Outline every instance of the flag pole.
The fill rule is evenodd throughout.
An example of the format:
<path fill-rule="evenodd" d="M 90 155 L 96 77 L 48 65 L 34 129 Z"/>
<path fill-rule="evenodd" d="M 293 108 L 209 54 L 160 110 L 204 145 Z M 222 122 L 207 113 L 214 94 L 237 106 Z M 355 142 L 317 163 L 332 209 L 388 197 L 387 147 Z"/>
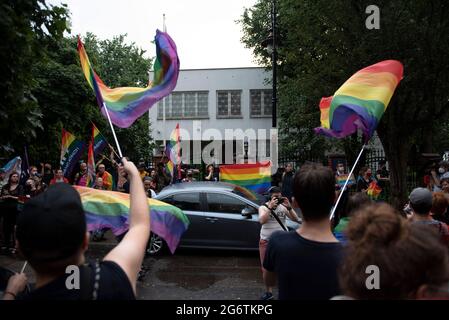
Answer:
<path fill-rule="evenodd" d="M 21 273 L 23 273 L 27 265 L 27 261 L 24 262 L 26 263 L 24 263 L 20 272 Z"/>
<path fill-rule="evenodd" d="M 117 139 L 116 135 L 111 119 L 107 108 L 104 102 L 103 103 L 103 108 L 104 108 L 110 125 L 113 135 L 118 151 L 121 160 L 123 157 L 120 146 Z"/>
<path fill-rule="evenodd" d="M 357 164 L 366 146 L 366 142 L 362 147 L 360 152 L 349 174 L 341 190 L 338 198 L 331 212 L 330 219 L 331 221 L 334 216 L 336 210 L 343 194 L 349 181 L 351 178 Z"/>

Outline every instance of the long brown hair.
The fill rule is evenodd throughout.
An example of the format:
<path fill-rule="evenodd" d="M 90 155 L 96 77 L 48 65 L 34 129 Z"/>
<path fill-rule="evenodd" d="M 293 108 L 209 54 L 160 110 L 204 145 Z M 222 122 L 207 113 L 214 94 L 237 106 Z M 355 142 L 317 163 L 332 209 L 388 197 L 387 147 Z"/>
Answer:
<path fill-rule="evenodd" d="M 352 217 L 347 229 L 348 243 L 346 256 L 339 273 L 340 286 L 344 294 L 357 299 L 407 299 L 415 297 L 418 289 L 424 284 L 430 287 L 439 286 L 449 281 L 449 258 L 447 249 L 440 243 L 438 234 L 431 228 L 421 225 L 411 224 L 390 206 L 386 204 L 378 204 L 363 208 Z M 368 277 L 367 268 L 371 265 L 378 266 L 380 274 L 379 281 L 381 288 L 369 290 L 366 283 Z"/>

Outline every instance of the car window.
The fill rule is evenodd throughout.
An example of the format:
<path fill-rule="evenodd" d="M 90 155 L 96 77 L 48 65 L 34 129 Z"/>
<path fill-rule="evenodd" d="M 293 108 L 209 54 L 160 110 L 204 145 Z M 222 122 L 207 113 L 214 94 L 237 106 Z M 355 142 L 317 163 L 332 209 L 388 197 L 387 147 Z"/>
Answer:
<path fill-rule="evenodd" d="M 175 206 L 184 211 L 201 211 L 200 206 L 199 193 L 179 193 L 166 198 L 162 199 L 162 201 L 170 204 Z"/>
<path fill-rule="evenodd" d="M 230 213 L 241 214 L 242 210 L 247 206 L 244 202 L 231 196 L 221 194 L 207 193 L 208 209 L 209 212 L 222 213 Z"/>

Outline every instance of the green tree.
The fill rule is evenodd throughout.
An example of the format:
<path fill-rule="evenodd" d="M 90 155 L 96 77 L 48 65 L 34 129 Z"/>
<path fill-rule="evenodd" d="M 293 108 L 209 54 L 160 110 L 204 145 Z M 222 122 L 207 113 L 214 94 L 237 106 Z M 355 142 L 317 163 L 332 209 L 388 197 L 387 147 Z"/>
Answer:
<path fill-rule="evenodd" d="M 43 128 L 42 113 L 37 100 L 32 91 L 36 84 L 31 66 L 45 59 L 48 42 L 54 39 L 61 39 L 67 27 L 68 14 L 65 6 L 51 6 L 46 4 L 45 0 L 5 0 L 0 3 L 0 36 L 2 40 L 0 44 L 0 96 L 0 157 L 9 157 L 14 153 L 22 152 L 24 143 L 28 140 L 36 138 L 38 130 Z"/>
<path fill-rule="evenodd" d="M 437 136 L 432 135 L 432 128 L 447 122 L 449 109 L 449 66 L 447 62 L 449 23 L 449 3 L 443 0 L 431 1 L 418 0 L 412 2 L 404 0 L 390 1 L 377 1 L 380 13 L 380 30 L 368 30 L 364 23 L 368 16 L 364 11 L 371 1 L 346 0 L 333 1 L 315 0 L 278 0 L 278 30 L 281 41 L 279 51 L 279 71 L 280 121 L 290 140 L 300 145 L 305 143 L 320 147 L 330 142 L 313 135 L 312 128 L 320 125 L 318 105 L 321 96 L 331 96 L 339 86 L 356 71 L 368 65 L 387 59 L 398 59 L 404 64 L 405 75 L 381 121 L 377 130 L 391 168 L 391 189 L 393 202 L 398 208 L 406 197 L 406 178 L 408 157 L 412 146 L 416 142 L 421 145 L 420 152 L 431 150 Z M 242 40 L 262 62 L 269 66 L 270 62 L 260 43 L 268 33 L 270 0 L 261 0 L 253 7 L 245 10 L 240 21 L 244 34 Z M 340 142 L 352 147 L 354 143 L 350 138 Z M 304 134 L 294 136 L 287 133 L 293 129 Z"/>

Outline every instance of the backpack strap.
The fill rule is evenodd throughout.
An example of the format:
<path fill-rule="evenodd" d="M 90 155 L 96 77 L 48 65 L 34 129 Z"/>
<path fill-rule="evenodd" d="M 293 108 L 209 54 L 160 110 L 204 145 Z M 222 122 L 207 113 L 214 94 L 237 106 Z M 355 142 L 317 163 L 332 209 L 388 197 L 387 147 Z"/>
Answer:
<path fill-rule="evenodd" d="M 80 300 L 97 300 L 98 298 L 100 275 L 101 268 L 98 259 L 97 259 L 94 266 L 94 271 L 93 273 L 90 264 L 84 265 L 84 266 L 81 272 L 80 293 Z M 92 282 L 92 277 L 94 278 Z"/>

